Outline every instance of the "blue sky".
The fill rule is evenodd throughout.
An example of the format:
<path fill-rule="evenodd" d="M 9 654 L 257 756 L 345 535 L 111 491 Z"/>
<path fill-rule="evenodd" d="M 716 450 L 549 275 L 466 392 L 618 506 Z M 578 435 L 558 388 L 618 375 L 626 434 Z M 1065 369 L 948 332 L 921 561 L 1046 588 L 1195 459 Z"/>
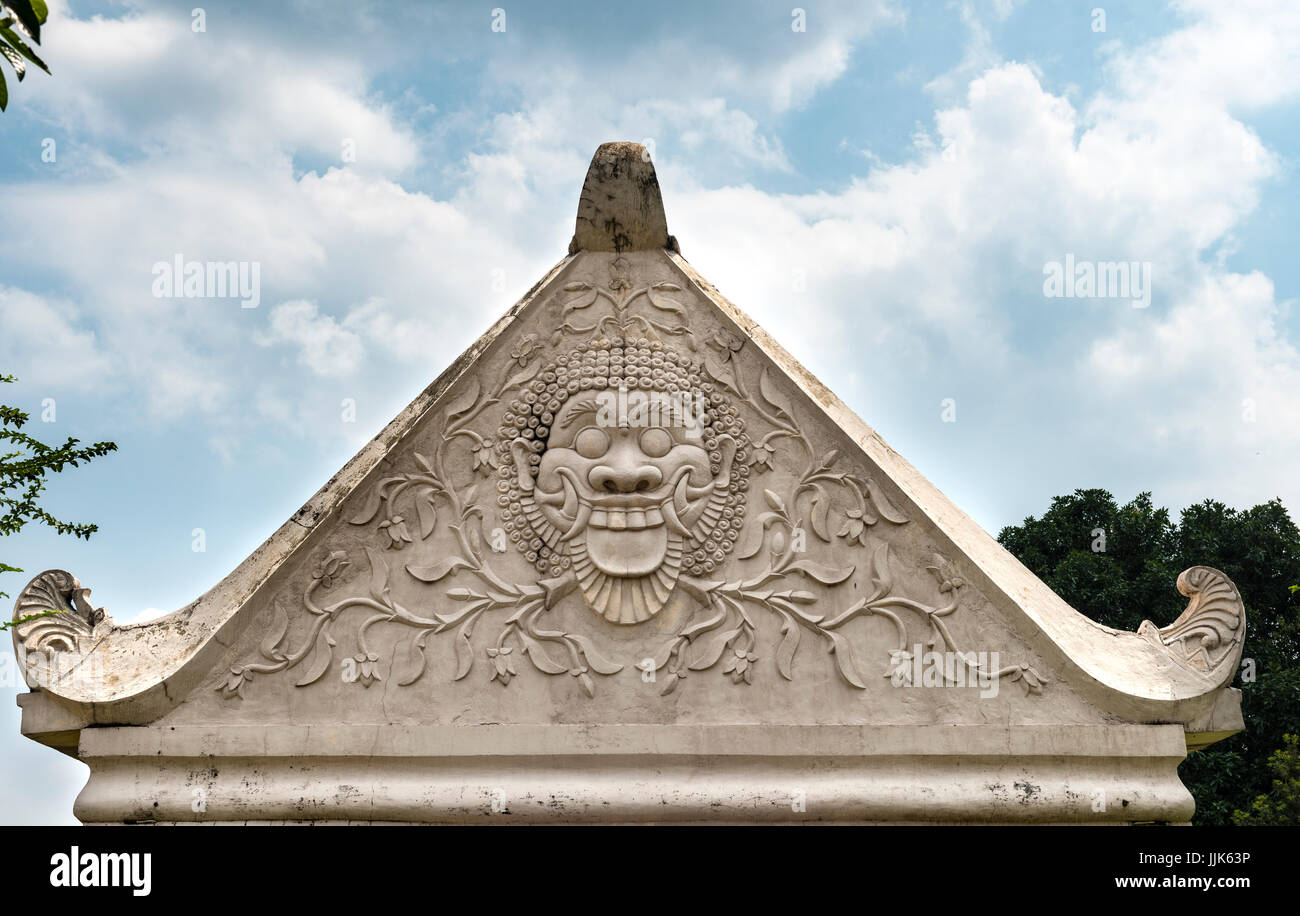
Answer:
<path fill-rule="evenodd" d="M 1278 496 L 1297 510 L 1300 390 L 1297 156 L 1300 152 L 1300 8 L 1292 1 L 1107 3 L 1101 32 L 1095 4 L 1042 0 L 975 2 L 805 2 L 806 32 L 792 31 L 792 3 L 583 4 L 207 3 L 205 31 L 194 32 L 188 3 L 53 3 L 42 52 L 54 71 L 14 84 L 0 128 L 0 370 L 21 378 L 2 397 L 33 412 L 39 436 L 116 440 L 119 453 L 57 479 L 47 501 L 55 513 L 102 527 L 88 544 L 34 529 L 0 543 L 0 559 L 28 570 L 67 567 L 120 622 L 158 615 L 189 603 L 238 563 L 565 252 L 586 163 L 600 141 L 652 142 L 671 229 L 689 259 L 982 525 L 995 533 L 1077 487 L 1105 487 L 1124 500 L 1145 489 L 1174 509 L 1211 496 L 1244 507 Z M 19 737 L 16 707 L 0 716 L 0 822 L 67 822 L 85 768 Z M 151 266 L 181 253 L 188 259 L 258 261 L 262 303 L 154 298 Z M 1043 297 L 1043 266 L 1065 259 L 1151 263 L 1152 301 Z M 15 594 L 27 577 L 9 574 L 0 588 Z M 38 421 L 44 400 L 54 399 L 55 422 Z M 505 32 L 491 30 L 495 6 L 505 9 Z M 355 422 L 342 420 L 343 400 L 356 402 Z M 17 693 L 9 658 L 4 689 Z"/>

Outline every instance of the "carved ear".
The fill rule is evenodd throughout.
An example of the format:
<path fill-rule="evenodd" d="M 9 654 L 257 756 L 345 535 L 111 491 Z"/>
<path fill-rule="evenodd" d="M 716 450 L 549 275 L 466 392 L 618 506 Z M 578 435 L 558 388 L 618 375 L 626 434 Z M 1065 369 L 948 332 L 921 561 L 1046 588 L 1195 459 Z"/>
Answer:
<path fill-rule="evenodd" d="M 534 483 L 528 459 L 532 452 L 528 445 L 528 441 L 522 438 L 517 438 L 511 443 L 510 452 L 515 464 L 519 486 L 523 492 L 532 492 L 534 488 Z"/>

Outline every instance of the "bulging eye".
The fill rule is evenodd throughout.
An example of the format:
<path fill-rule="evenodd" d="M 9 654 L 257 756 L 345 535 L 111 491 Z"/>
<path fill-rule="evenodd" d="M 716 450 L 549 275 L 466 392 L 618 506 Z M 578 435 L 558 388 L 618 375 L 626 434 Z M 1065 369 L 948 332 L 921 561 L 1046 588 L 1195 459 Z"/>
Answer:
<path fill-rule="evenodd" d="M 649 428 L 640 435 L 640 446 L 643 453 L 650 457 L 657 458 L 666 455 L 672 447 L 672 438 L 666 430 L 659 428 Z"/>
<path fill-rule="evenodd" d="M 609 436 L 601 429 L 594 427 L 588 427 L 579 432 L 574 441 L 574 448 L 583 458 L 594 459 L 599 458 L 607 452 L 610 444 Z"/>

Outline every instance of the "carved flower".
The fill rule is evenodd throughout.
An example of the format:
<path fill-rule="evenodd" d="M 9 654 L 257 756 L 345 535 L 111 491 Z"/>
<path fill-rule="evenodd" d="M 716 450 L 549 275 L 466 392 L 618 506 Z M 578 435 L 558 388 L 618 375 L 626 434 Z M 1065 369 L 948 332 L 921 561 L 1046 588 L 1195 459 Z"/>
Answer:
<path fill-rule="evenodd" d="M 722 673 L 731 675 L 733 683 L 739 683 L 743 680 L 747 684 L 752 683 L 752 663 L 758 660 L 754 653 L 739 649 L 735 649 Z"/>
<path fill-rule="evenodd" d="M 471 450 L 474 471 L 482 470 L 488 475 L 499 466 L 495 451 L 495 444 L 493 439 L 480 439 Z"/>
<path fill-rule="evenodd" d="M 721 328 L 716 328 L 706 339 L 707 344 L 723 352 L 725 357 L 729 359 L 732 354 L 737 352 L 743 347 L 744 341 L 738 337 Z"/>
<path fill-rule="evenodd" d="M 946 593 L 958 589 L 966 584 L 963 578 L 958 575 L 954 566 L 950 560 L 936 554 L 934 558 L 935 565 L 925 567 L 935 576 L 940 585 L 940 593 Z"/>
<path fill-rule="evenodd" d="M 493 660 L 495 670 L 490 680 L 500 680 L 503 686 L 508 685 L 510 681 L 516 674 L 511 657 L 512 649 L 508 647 L 498 648 L 489 647 L 486 651 L 489 658 Z"/>
<path fill-rule="evenodd" d="M 1009 680 L 1014 681 L 1021 680 L 1026 688 L 1027 694 L 1041 694 L 1044 685 L 1049 679 L 1039 673 L 1028 664 L 1022 664 L 1009 674 Z"/>
<path fill-rule="evenodd" d="M 850 543 L 856 540 L 862 547 L 867 547 L 866 530 L 868 525 L 876 523 L 875 516 L 867 517 L 861 509 L 855 508 L 848 508 L 845 513 L 845 520 L 837 533 L 838 537 L 845 537 Z"/>
<path fill-rule="evenodd" d="M 343 581 L 344 576 L 350 565 L 345 551 L 335 550 L 318 562 L 312 574 L 313 579 L 319 580 L 323 588 L 328 589 Z"/>
<path fill-rule="evenodd" d="M 230 668 L 228 679 L 218 687 L 226 698 L 236 696 L 243 700 L 243 688 L 245 683 L 251 679 L 251 673 L 242 667 L 235 666 Z"/>
<path fill-rule="evenodd" d="M 896 649 L 890 651 L 890 670 L 886 672 L 885 677 L 889 678 L 893 687 L 900 687 L 911 686 L 913 682 L 912 669 L 913 656 L 909 651 Z"/>
<path fill-rule="evenodd" d="M 412 539 L 407 528 L 403 517 L 399 515 L 386 520 L 380 523 L 379 528 L 387 533 L 390 539 L 389 549 L 400 549 L 407 543 L 411 543 Z"/>
<path fill-rule="evenodd" d="M 523 336 L 511 352 L 510 357 L 518 361 L 520 367 L 526 366 L 538 348 L 538 344 L 537 335 L 531 333 Z"/>
<path fill-rule="evenodd" d="M 762 443 L 753 445 L 753 456 L 750 462 L 750 466 L 757 469 L 760 473 L 772 469 L 771 460 L 775 454 L 774 450 Z"/>
<path fill-rule="evenodd" d="M 354 655 L 358 668 L 358 675 L 357 679 L 363 686 L 368 688 L 373 682 L 382 679 L 378 669 L 379 656 L 374 652 Z"/>

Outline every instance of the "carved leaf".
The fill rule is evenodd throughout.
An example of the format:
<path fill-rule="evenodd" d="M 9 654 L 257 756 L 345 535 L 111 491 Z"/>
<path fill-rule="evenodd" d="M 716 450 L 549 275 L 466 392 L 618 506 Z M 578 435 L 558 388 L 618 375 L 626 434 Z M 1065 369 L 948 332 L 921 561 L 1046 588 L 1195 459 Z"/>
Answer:
<path fill-rule="evenodd" d="M 565 306 L 562 313 L 561 320 L 567 319 L 568 315 L 575 311 L 587 308 L 594 302 L 598 294 L 598 290 L 594 288 L 590 288 L 587 292 L 581 295 L 577 296 L 567 304 Z"/>
<path fill-rule="evenodd" d="M 708 375 L 738 396 L 742 396 L 739 390 L 731 361 L 722 362 L 711 354 L 705 357 L 704 366 L 705 370 Z"/>
<path fill-rule="evenodd" d="M 887 542 L 879 545 L 874 552 L 871 561 L 871 571 L 873 583 L 877 591 L 876 598 L 889 594 L 892 590 L 892 580 L 888 564 L 889 546 Z"/>
<path fill-rule="evenodd" d="M 865 689 L 866 685 L 862 681 L 859 675 L 849 640 L 841 633 L 834 631 L 827 631 L 833 643 L 830 650 L 834 656 L 837 666 L 841 674 L 848 683 L 857 689 Z"/>
<path fill-rule="evenodd" d="M 370 592 L 373 599 L 382 604 L 388 604 L 388 567 L 382 556 L 373 548 L 368 546 L 364 548 L 369 561 L 371 570 L 370 583 Z"/>
<path fill-rule="evenodd" d="M 471 619 L 457 631 L 454 643 L 457 666 L 453 680 L 463 679 L 471 670 L 473 662 L 473 649 L 470 639 L 473 621 Z"/>
<path fill-rule="evenodd" d="M 800 559 L 791 563 L 787 569 L 800 572 L 826 585 L 834 585 L 845 581 L 852 575 L 856 568 L 855 566 L 839 567 L 834 567 L 808 559 Z"/>
<path fill-rule="evenodd" d="M 567 672 L 568 668 L 564 665 L 556 663 L 547 653 L 540 643 L 520 629 L 518 633 L 523 643 L 524 649 L 535 667 L 547 674 L 558 674 Z"/>
<path fill-rule="evenodd" d="M 704 620 L 691 625 L 681 632 L 680 636 L 690 639 L 701 633 L 714 628 L 722 623 L 726 617 L 726 608 L 718 607 L 715 614 L 709 617 Z"/>
<path fill-rule="evenodd" d="M 263 657 L 276 661 L 284 659 L 284 653 L 279 649 L 288 630 L 289 622 L 287 613 L 280 602 L 276 601 L 274 606 L 272 624 L 266 636 L 260 644 L 260 651 Z"/>
<path fill-rule="evenodd" d="M 426 491 L 417 498 L 416 503 L 421 539 L 427 539 L 434 529 L 437 519 L 437 512 L 432 491 Z"/>
<path fill-rule="evenodd" d="M 539 360 L 534 362 L 515 373 L 502 387 L 502 393 L 512 388 L 523 384 L 531 380 L 542 369 L 542 364 Z M 559 330 L 555 334 L 560 335 Z"/>
<path fill-rule="evenodd" d="M 895 524 L 902 524 L 908 521 L 907 516 L 892 503 L 873 479 L 867 478 L 864 484 L 870 496 L 871 501 L 879 516 Z"/>
<path fill-rule="evenodd" d="M 783 620 L 782 631 L 784 636 L 776 651 L 776 665 L 780 674 L 788 680 L 792 680 L 792 661 L 800 641 L 800 627 L 789 615 L 782 613 Z"/>
<path fill-rule="evenodd" d="M 418 680 L 423 674 L 426 668 L 427 659 L 424 650 L 428 630 L 413 635 L 402 641 L 396 649 L 391 673 L 399 686 L 407 686 Z"/>
<path fill-rule="evenodd" d="M 322 627 L 316 639 L 307 673 L 300 680 L 296 682 L 297 686 L 308 686 L 320 678 L 328 668 L 332 660 L 332 650 L 335 642 Z"/>
<path fill-rule="evenodd" d="M 813 474 L 829 471 L 838 458 L 839 454 L 838 449 L 832 449 L 824 455 L 819 460 Z"/>
<path fill-rule="evenodd" d="M 728 643 L 740 633 L 740 627 L 728 629 L 709 634 L 700 640 L 701 650 L 695 659 L 687 666 L 691 670 L 701 670 L 706 669 L 717 663 Z"/>
<path fill-rule="evenodd" d="M 783 390 L 772 380 L 769 367 L 764 367 L 760 379 L 759 389 L 762 396 L 770 405 L 786 416 L 789 420 L 794 421 L 793 410 L 790 400 Z"/>
<path fill-rule="evenodd" d="M 580 647 L 589 667 L 603 675 L 610 675 L 620 672 L 624 666 L 622 664 L 611 661 L 597 650 L 591 640 L 584 636 L 576 634 L 568 634 L 568 638 Z"/>
<path fill-rule="evenodd" d="M 771 512 L 762 514 L 755 520 L 757 524 L 751 523 L 745 530 L 743 542 L 737 547 L 736 556 L 740 559 L 747 559 L 757 554 L 762 547 L 767 528 L 773 521 L 781 517 L 778 513 Z"/>
<path fill-rule="evenodd" d="M 364 525 L 373 519 L 378 512 L 382 501 L 382 486 L 378 485 L 372 487 L 370 493 L 363 506 L 348 522 L 354 525 Z"/>
<path fill-rule="evenodd" d="M 659 283 L 647 291 L 647 297 L 656 308 L 675 314 L 685 318 L 685 311 L 681 305 L 673 300 L 657 296 L 655 291 L 674 292 L 680 291 L 680 287 L 667 283 Z"/>
<path fill-rule="evenodd" d="M 786 515 L 786 508 L 784 502 L 780 496 L 770 489 L 764 489 L 764 495 L 765 499 L 772 509 L 779 513 L 783 516 Z"/>
<path fill-rule="evenodd" d="M 468 387 L 448 406 L 446 415 L 449 420 L 459 417 L 472 409 L 479 397 L 480 391 L 480 384 L 477 376 L 470 376 Z"/>
<path fill-rule="evenodd" d="M 821 485 L 815 485 L 816 494 L 811 505 L 810 524 L 815 534 L 823 541 L 829 543 L 831 539 L 828 522 L 829 518 L 830 501 Z"/>
<path fill-rule="evenodd" d="M 427 566 L 406 565 L 406 569 L 409 574 L 422 581 L 429 583 L 438 581 L 454 570 L 461 568 L 471 568 L 472 564 L 460 557 L 449 557 Z"/>

